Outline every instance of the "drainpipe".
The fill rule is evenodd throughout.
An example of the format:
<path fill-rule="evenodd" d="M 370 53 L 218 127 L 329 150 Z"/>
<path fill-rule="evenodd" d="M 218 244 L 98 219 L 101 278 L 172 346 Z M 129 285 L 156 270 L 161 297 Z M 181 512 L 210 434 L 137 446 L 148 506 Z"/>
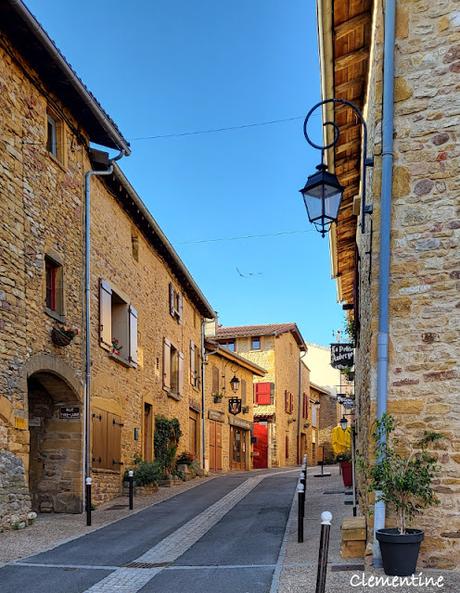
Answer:
<path fill-rule="evenodd" d="M 84 399 L 84 432 L 85 436 L 84 445 L 84 470 L 85 478 L 91 478 L 91 461 L 90 457 L 91 447 L 91 408 L 90 404 L 91 384 L 91 323 L 90 306 L 91 288 L 90 284 L 91 258 L 91 192 L 91 176 L 106 176 L 113 173 L 113 163 L 123 157 L 126 152 L 122 151 L 118 155 L 109 161 L 110 166 L 106 171 L 90 170 L 85 175 L 84 187 L 85 197 L 85 253 L 84 257 L 85 283 L 85 372 Z M 83 486 L 86 498 L 86 489 L 84 484 Z"/>
<path fill-rule="evenodd" d="M 391 215 L 393 168 L 394 91 L 394 57 L 395 35 L 395 0 L 386 0 L 384 6 L 384 49 L 383 72 L 383 103 L 382 126 L 382 167 L 380 241 L 379 266 L 379 303 L 378 326 L 377 362 L 377 419 L 381 418 L 387 410 L 389 320 L 389 300 Z M 374 515 L 374 537 L 373 550 L 374 566 L 381 567 L 382 563 L 380 548 L 375 536 L 376 531 L 385 527 L 385 505 L 383 501 L 375 502 Z M 380 497 L 380 492 L 375 491 L 376 499 Z"/>
<path fill-rule="evenodd" d="M 205 341 L 205 327 L 206 321 L 202 319 L 201 330 L 201 350 L 202 354 L 201 359 L 201 384 L 202 414 L 201 419 L 202 427 L 201 431 L 202 435 L 201 446 L 201 458 L 203 471 L 206 471 L 206 404 L 205 381 L 206 360 Z"/>
<path fill-rule="evenodd" d="M 307 351 L 305 351 L 299 355 L 298 381 L 298 411 L 297 434 L 297 461 L 299 465 L 302 463 L 302 456 L 300 451 L 301 443 L 301 423 L 303 419 L 303 415 L 301 410 L 303 410 L 302 401 L 302 362 L 303 358 L 307 355 Z"/>

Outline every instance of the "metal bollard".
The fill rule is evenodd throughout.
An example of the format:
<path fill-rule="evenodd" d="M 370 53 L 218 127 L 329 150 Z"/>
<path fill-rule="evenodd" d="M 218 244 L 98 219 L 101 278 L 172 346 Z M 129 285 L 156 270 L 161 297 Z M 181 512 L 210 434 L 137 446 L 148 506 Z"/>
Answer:
<path fill-rule="evenodd" d="M 91 477 L 87 477 L 86 476 L 85 481 L 86 513 L 86 522 L 87 526 L 91 526 L 91 513 L 92 509 L 91 496 L 91 491 L 92 479 Z"/>
<path fill-rule="evenodd" d="M 134 486 L 134 477 L 133 470 L 129 470 L 128 472 L 129 492 L 129 509 L 133 511 L 133 506 Z"/>
<path fill-rule="evenodd" d="M 304 540 L 304 504 L 303 500 L 304 496 L 304 488 L 303 484 L 299 483 L 297 487 L 298 503 L 298 543 L 302 543 Z"/>
<path fill-rule="evenodd" d="M 321 530 L 318 563 L 318 568 L 316 586 L 316 593 L 325 593 L 325 588 L 327 572 L 328 552 L 329 548 L 330 528 L 331 526 L 332 514 L 327 511 L 321 514 Z"/>
<path fill-rule="evenodd" d="M 305 505 L 307 486 L 307 469 L 306 465 L 302 467 L 303 479 L 304 490 L 303 499 L 303 503 L 304 517 L 305 515 Z"/>

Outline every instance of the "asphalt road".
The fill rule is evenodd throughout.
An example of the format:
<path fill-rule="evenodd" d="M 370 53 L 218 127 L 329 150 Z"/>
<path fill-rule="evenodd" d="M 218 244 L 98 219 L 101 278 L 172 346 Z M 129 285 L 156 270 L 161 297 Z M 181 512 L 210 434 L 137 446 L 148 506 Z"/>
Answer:
<path fill-rule="evenodd" d="M 106 583 L 108 577 L 116 580 L 116 592 L 125 593 L 255 593 L 268 593 L 277 561 L 294 492 L 297 476 L 295 472 L 270 475 L 258 483 L 246 494 L 229 502 L 229 510 L 214 525 L 206 514 L 246 485 L 248 479 L 261 473 L 232 474 L 217 478 L 131 516 L 48 551 L 0 568 L 0 593 L 84 593 L 94 585 L 90 593 L 114 593 L 115 585 Z M 191 543 L 187 550 L 172 561 L 138 568 L 121 568 L 153 549 L 161 551 L 167 541 L 182 542 L 190 536 Z M 210 521 L 210 528 L 203 534 L 193 531 L 201 521 Z"/>

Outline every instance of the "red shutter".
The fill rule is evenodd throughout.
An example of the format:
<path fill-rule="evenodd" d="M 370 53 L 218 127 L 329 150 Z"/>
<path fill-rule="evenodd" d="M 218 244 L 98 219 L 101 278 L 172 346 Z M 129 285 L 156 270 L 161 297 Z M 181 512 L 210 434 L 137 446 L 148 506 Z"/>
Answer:
<path fill-rule="evenodd" d="M 255 403 L 262 405 L 269 405 L 271 402 L 271 383 L 256 383 L 254 387 L 255 387 Z"/>

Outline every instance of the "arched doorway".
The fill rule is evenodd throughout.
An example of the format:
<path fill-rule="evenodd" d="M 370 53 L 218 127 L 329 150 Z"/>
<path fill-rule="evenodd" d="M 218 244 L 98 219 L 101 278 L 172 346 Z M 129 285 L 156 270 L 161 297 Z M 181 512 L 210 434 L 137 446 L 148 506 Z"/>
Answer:
<path fill-rule="evenodd" d="M 82 511 L 82 437 L 83 413 L 78 395 L 66 380 L 51 370 L 37 370 L 27 377 L 30 442 L 29 473 L 29 487 L 33 510 L 40 512 L 53 512 L 78 513 Z"/>

